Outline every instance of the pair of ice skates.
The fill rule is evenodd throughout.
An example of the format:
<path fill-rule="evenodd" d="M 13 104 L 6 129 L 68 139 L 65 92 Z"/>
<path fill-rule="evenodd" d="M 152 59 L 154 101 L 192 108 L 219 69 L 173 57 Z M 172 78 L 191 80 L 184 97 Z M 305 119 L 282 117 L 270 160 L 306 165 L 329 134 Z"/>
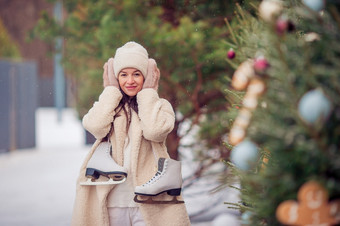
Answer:
<path fill-rule="evenodd" d="M 135 187 L 135 196 L 134 201 L 138 203 L 157 204 L 170 204 L 185 203 L 177 199 L 181 192 L 182 181 L 181 174 L 181 165 L 179 161 L 166 158 L 158 158 L 158 171 L 148 182 L 142 185 Z M 111 144 L 108 142 L 101 142 L 90 159 L 87 165 L 86 172 L 87 181 L 79 183 L 82 185 L 106 185 L 123 183 L 126 179 L 127 175 L 127 170 L 123 167 L 117 164 L 111 157 Z M 165 192 L 174 198 L 168 201 L 157 201 L 152 199 L 152 196 L 156 196 Z M 96 181 L 101 175 L 110 179 L 107 181 Z M 147 196 L 147 199 L 138 199 L 138 196 Z"/>

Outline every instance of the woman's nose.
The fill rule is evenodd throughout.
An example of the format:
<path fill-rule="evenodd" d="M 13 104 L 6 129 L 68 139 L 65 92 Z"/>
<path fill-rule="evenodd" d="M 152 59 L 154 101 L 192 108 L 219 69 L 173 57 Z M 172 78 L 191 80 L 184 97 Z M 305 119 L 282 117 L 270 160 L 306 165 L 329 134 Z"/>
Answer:
<path fill-rule="evenodd" d="M 133 76 L 129 76 L 128 79 L 128 83 L 133 83 L 134 81 L 134 80 Z"/>

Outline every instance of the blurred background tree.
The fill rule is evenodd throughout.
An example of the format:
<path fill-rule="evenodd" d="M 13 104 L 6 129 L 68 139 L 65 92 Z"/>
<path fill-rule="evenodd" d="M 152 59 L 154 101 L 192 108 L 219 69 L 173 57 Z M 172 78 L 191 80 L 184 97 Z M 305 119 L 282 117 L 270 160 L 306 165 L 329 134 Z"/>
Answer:
<path fill-rule="evenodd" d="M 5 58 L 20 59 L 20 52 L 18 47 L 16 43 L 10 38 L 6 29 L 2 22 L 1 18 L 0 21 L 0 58 Z"/>
<path fill-rule="evenodd" d="M 235 23 L 230 30 L 233 35 L 231 41 L 235 46 L 236 59 L 228 61 L 236 68 L 232 81 L 233 88 L 240 91 L 238 102 L 240 110 L 236 109 L 235 119 L 229 135 L 227 147 L 232 148 L 229 165 L 233 166 L 234 175 L 240 181 L 241 203 L 228 203 L 241 210 L 244 225 L 338 225 L 340 209 L 340 110 L 340 18 L 340 4 L 336 1 L 277 1 L 265 0 L 256 5 L 259 15 L 252 15 L 239 8 Z M 306 215 L 302 221 L 301 206 L 286 207 L 286 214 L 282 219 L 278 206 L 288 200 L 301 201 L 299 191 L 302 187 L 307 188 L 310 199 L 322 203 L 318 198 L 322 195 L 324 203 L 318 210 L 304 209 Z M 310 182 L 316 182 L 327 192 L 324 194 L 310 186 Z M 222 185 L 229 185 L 231 179 L 229 174 L 224 176 Z M 333 202 L 333 212 L 327 209 Z M 236 131 L 232 136 L 232 131 Z"/>
<path fill-rule="evenodd" d="M 57 36 L 62 36 L 66 42 L 63 61 L 68 75 L 75 80 L 77 101 L 76 105 L 80 119 L 86 113 L 98 96 L 102 89 L 102 67 L 105 61 L 114 55 L 115 49 L 128 41 L 133 40 L 147 47 L 150 57 L 155 58 L 161 71 L 160 96 L 164 97 L 170 101 L 177 114 L 175 128 L 168 138 L 167 143 L 169 153 L 172 158 L 177 159 L 181 138 L 187 134 L 195 125 L 199 125 L 201 129 L 201 138 L 196 141 L 201 143 L 201 147 L 218 149 L 222 157 L 227 154 L 225 147 L 221 141 L 228 128 L 223 116 L 227 107 L 224 90 L 226 81 L 225 74 L 230 74 L 231 70 L 226 64 L 225 59 L 228 45 L 222 40 L 229 35 L 224 23 L 224 18 L 233 16 L 235 1 L 140 1 L 127 0 L 111 1 L 71 0 L 63 2 L 67 15 L 62 26 L 58 25 L 54 19 L 43 13 L 41 19 L 31 34 L 51 43 Z M 183 122 L 191 125 L 184 130 L 179 131 Z M 242 6 L 249 7 L 248 1 L 243 1 Z"/>

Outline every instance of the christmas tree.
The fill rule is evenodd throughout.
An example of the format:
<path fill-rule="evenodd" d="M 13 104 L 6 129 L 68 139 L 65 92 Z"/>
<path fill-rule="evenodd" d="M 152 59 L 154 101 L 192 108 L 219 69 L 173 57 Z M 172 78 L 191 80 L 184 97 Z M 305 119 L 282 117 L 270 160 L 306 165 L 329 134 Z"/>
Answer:
<path fill-rule="evenodd" d="M 228 62 L 236 68 L 231 80 L 231 90 L 236 90 L 241 100 L 232 111 L 238 111 L 229 132 L 227 146 L 231 148 L 229 163 L 240 182 L 241 203 L 228 203 L 231 207 L 239 208 L 242 214 L 242 224 L 247 225 L 340 225 L 340 50 L 340 24 L 339 1 L 310 0 L 296 1 L 290 0 L 285 1 L 265 0 L 255 6 L 258 14 L 252 15 L 239 8 L 236 19 L 226 22 L 231 34 L 229 44 L 233 49 L 228 52 Z M 227 174 L 225 181 L 231 180 Z"/>

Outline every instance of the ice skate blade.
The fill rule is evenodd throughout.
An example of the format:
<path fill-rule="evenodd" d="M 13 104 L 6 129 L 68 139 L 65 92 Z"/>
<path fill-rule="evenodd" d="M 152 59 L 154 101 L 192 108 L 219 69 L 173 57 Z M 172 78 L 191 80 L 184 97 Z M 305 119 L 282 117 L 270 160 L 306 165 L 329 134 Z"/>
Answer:
<path fill-rule="evenodd" d="M 113 185 L 123 183 L 126 179 L 126 178 L 125 176 L 122 180 L 116 181 L 111 178 L 107 181 L 92 181 L 92 179 L 90 178 L 85 182 L 80 182 L 80 185 L 92 186 L 95 185 Z"/>
<path fill-rule="evenodd" d="M 127 173 L 123 171 L 116 171 L 104 172 L 94 168 L 86 168 L 86 171 L 85 176 L 88 177 L 92 178 L 97 179 L 101 176 L 108 177 L 106 178 L 111 178 L 115 180 L 121 180 L 122 177 L 127 177 Z"/>
<path fill-rule="evenodd" d="M 138 195 L 135 195 L 134 200 L 136 203 L 149 204 L 181 204 L 185 202 L 181 200 L 179 200 L 178 201 L 177 196 L 173 196 L 173 198 L 174 199 L 165 201 L 163 200 L 153 200 L 151 196 L 148 196 L 148 198 L 149 199 L 143 200 L 138 199 Z"/>

